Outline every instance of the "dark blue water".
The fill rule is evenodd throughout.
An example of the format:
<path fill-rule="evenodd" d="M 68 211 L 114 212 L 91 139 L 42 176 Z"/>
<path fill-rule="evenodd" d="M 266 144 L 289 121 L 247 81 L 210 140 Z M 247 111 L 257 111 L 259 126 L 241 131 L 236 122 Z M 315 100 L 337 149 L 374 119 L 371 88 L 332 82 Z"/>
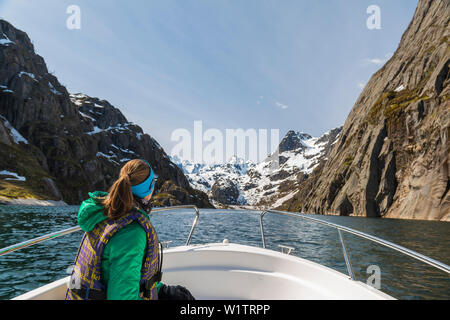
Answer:
<path fill-rule="evenodd" d="M 381 271 L 381 290 L 399 299 L 450 299 L 450 276 L 443 272 L 414 259 L 350 234 L 344 234 L 354 271 L 358 280 L 365 283 L 371 274 L 367 274 L 367 268 L 372 265 L 378 265 Z M 82 235 L 77 233 L 55 239 L 0 257 L 0 299 L 9 299 L 66 276 L 66 270 L 72 263 Z M 279 251 L 278 245 L 286 245 L 297 248 L 292 254 L 327 266 L 346 274 L 346 267 L 338 234 L 335 229 L 303 220 L 282 216 L 268 214 L 264 219 L 265 225 L 267 248 Z M 359 230 L 393 242 L 450 265 L 450 224 L 442 222 L 417 221 L 329 216 L 313 216 L 318 218 Z M 12 207 L 0 206 L 0 248 L 8 246 L 46 234 L 75 226 L 78 207 Z M 222 242 L 226 237 L 231 242 L 258 246 L 262 244 L 259 223 L 259 214 L 255 212 L 222 210 L 201 210 L 201 217 L 191 243 L 196 244 L 212 242 Z M 179 210 L 175 212 L 154 213 L 151 218 L 161 241 L 172 240 L 171 246 L 184 245 L 188 236 L 194 216 L 193 210 Z"/>

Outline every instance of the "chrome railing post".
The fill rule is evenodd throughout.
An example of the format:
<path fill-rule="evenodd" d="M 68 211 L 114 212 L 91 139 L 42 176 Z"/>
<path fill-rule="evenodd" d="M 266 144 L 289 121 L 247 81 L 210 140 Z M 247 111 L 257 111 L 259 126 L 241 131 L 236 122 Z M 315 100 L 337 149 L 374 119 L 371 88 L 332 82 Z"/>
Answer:
<path fill-rule="evenodd" d="M 194 209 L 196 214 L 196 216 L 191 227 L 191 229 L 186 242 L 186 246 L 190 245 L 191 240 L 196 227 L 197 226 L 200 215 L 199 209 L 194 205 L 182 205 L 178 206 L 160 208 L 156 208 L 151 211 L 155 212 L 170 211 L 178 209 Z"/>
<path fill-rule="evenodd" d="M 262 247 L 265 248 L 266 248 L 265 234 L 264 230 L 263 219 L 264 215 L 268 212 L 267 211 L 263 211 L 262 213 L 261 211 L 260 218 L 260 227 L 262 239 Z"/>
<path fill-rule="evenodd" d="M 341 244 L 343 249 L 343 253 L 347 269 L 349 275 L 352 280 L 355 280 L 355 278 L 352 267 L 351 263 L 347 250 L 342 232 L 341 233 L 341 229 L 337 228 Z"/>
<path fill-rule="evenodd" d="M 196 227 L 200 216 L 199 209 L 195 206 L 194 208 L 196 212 L 196 216 L 194 221 L 191 227 L 191 229 L 188 238 L 186 242 L 186 246 L 189 246 L 195 229 Z"/>

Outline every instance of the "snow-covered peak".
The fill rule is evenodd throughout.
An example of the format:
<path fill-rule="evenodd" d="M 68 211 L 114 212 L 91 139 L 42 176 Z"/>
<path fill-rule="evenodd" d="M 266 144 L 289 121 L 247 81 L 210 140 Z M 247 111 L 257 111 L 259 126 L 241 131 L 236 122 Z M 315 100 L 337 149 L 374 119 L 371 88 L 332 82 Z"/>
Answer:
<path fill-rule="evenodd" d="M 240 158 L 236 155 L 234 155 L 229 159 L 228 163 L 235 164 L 242 164 L 246 161 L 244 159 Z"/>
<path fill-rule="evenodd" d="M 306 141 L 312 139 L 312 136 L 306 133 L 302 132 L 298 132 L 291 130 L 285 136 L 282 140 L 279 145 L 279 152 L 282 153 L 282 152 L 295 150 L 302 149 L 307 147 Z"/>
<path fill-rule="evenodd" d="M 172 161 L 178 165 L 184 172 L 193 187 L 212 195 L 211 189 L 217 181 L 233 181 L 240 193 L 238 198 L 240 204 L 257 205 L 264 201 L 276 203 L 280 199 L 285 198 L 292 193 L 299 181 L 299 177 L 310 174 L 325 158 L 332 145 L 339 136 L 341 128 L 336 128 L 319 137 L 313 137 L 306 132 L 289 131 L 280 143 L 278 151 L 259 163 L 253 163 L 235 156 L 231 157 L 227 163 L 216 165 L 197 164 L 186 160 L 182 160 L 176 156 L 171 157 Z M 222 183 L 217 183 L 214 191 L 217 197 L 217 187 L 222 187 Z M 292 185 L 292 189 L 287 189 L 285 185 Z"/>
<path fill-rule="evenodd" d="M 88 96 L 82 93 L 78 93 L 74 94 L 70 94 L 70 97 L 73 99 L 84 99 L 88 98 Z"/>

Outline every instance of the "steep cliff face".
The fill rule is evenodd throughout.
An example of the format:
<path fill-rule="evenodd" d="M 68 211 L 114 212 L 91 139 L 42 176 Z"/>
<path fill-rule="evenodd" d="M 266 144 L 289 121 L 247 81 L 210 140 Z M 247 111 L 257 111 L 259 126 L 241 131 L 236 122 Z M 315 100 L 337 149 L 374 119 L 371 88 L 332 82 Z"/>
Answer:
<path fill-rule="evenodd" d="M 9 180 L 7 175 L 0 176 L 0 195 L 13 196 L 12 189 L 23 189 L 16 196 L 30 196 L 58 200 L 62 199 L 69 203 L 76 204 L 85 199 L 88 192 L 96 189 L 105 191 L 118 176 L 121 166 L 131 159 L 147 159 L 158 175 L 157 190 L 166 182 L 166 193 L 159 194 L 159 203 L 172 204 L 196 204 L 202 206 L 210 206 L 205 195 L 192 189 L 182 171 L 172 163 L 159 144 L 138 126 L 128 121 L 121 112 L 106 101 L 80 94 L 70 95 L 54 75 L 49 73 L 43 58 L 35 54 L 32 43 L 25 33 L 16 29 L 6 21 L 0 20 L 0 145 L 1 149 L 0 168 L 4 173 L 11 172 L 24 177 L 25 181 Z M 170 193 L 170 184 L 179 188 L 176 195 Z"/>
<path fill-rule="evenodd" d="M 303 185 L 297 195 L 282 205 L 284 209 L 321 214 L 331 214 L 436 220 L 450 220 L 450 194 L 449 190 L 450 164 L 449 156 L 450 146 L 449 137 L 450 133 L 449 76 L 450 53 L 449 40 L 450 0 L 419 0 L 415 14 L 394 55 L 371 79 L 357 100 L 345 123 L 341 136 L 331 151 L 327 163 L 317 169 Z"/>

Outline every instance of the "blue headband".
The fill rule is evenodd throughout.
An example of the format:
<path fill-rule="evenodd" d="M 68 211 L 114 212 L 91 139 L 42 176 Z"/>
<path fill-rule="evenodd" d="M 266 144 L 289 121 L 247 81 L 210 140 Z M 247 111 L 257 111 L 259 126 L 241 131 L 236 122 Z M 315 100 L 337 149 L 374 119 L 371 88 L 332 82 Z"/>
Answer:
<path fill-rule="evenodd" d="M 131 187 L 133 195 L 137 196 L 137 197 L 142 199 L 146 197 L 152 193 L 154 189 L 155 185 L 154 173 L 153 170 L 147 161 L 145 161 L 148 166 L 150 170 L 150 172 L 149 176 L 145 181 L 138 185 L 134 186 Z"/>

